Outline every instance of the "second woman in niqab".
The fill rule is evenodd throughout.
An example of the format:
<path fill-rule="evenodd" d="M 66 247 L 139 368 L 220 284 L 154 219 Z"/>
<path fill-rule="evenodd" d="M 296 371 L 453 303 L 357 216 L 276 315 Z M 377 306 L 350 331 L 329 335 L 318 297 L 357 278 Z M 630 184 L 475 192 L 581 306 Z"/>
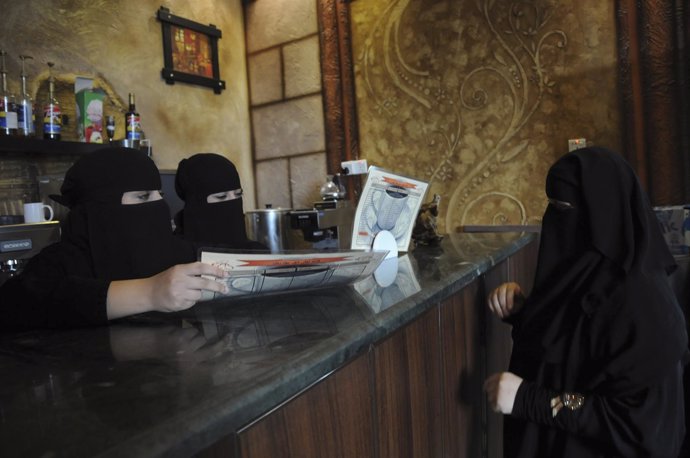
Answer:
<path fill-rule="evenodd" d="M 176 234 L 198 246 L 208 245 L 236 249 L 266 249 L 263 245 L 247 238 L 240 178 L 236 168 L 232 162 L 223 156 L 213 153 L 200 153 L 179 161 L 175 182 L 175 188 L 178 195 L 185 203 L 184 208 L 175 216 Z"/>
<path fill-rule="evenodd" d="M 544 215 L 535 282 L 530 296 L 523 301 L 520 286 L 514 283 L 503 284 L 489 295 L 489 306 L 495 314 L 513 324 L 513 349 L 509 371 L 489 377 L 485 385 L 491 404 L 504 415 L 504 452 L 508 457 L 630 457 L 637 456 L 670 457 L 677 456 L 684 434 L 682 371 L 688 356 L 687 336 L 684 317 L 668 282 L 668 275 L 676 266 L 660 232 L 658 222 L 632 169 L 619 154 L 600 148 L 587 148 L 564 155 L 548 172 L 546 188 L 549 205 Z"/>

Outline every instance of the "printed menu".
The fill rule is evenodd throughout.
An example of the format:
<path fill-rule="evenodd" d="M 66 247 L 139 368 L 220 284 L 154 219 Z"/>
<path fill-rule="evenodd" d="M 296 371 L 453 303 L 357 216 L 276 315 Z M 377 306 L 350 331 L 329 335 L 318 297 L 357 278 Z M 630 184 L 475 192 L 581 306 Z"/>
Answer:
<path fill-rule="evenodd" d="M 408 250 L 416 218 L 426 193 L 428 183 L 400 175 L 372 166 L 369 170 L 367 179 L 358 204 L 353 227 L 351 249 L 370 249 L 374 238 L 379 232 L 385 230 L 391 232 L 397 243 L 398 251 L 403 252 Z"/>
<path fill-rule="evenodd" d="M 370 252 L 345 250 L 336 252 L 285 252 L 281 253 L 231 252 L 209 248 L 201 249 L 199 260 L 219 267 L 228 272 L 229 276 L 219 281 L 224 281 L 228 288 L 228 294 L 223 294 L 204 291 L 202 301 L 224 296 L 253 296 L 264 294 L 287 292 L 349 284 L 372 274 L 384 258 L 388 252 L 384 251 Z"/>

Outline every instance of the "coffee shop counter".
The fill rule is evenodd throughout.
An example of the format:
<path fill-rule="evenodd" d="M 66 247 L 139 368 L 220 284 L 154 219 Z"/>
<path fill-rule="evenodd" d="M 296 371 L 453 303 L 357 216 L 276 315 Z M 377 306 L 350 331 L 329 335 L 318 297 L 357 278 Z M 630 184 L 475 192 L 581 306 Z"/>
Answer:
<path fill-rule="evenodd" d="M 191 456 L 224 447 L 226 456 L 263 456 L 241 434 L 328 379 L 355 359 L 366 358 L 378 346 L 440 306 L 513 256 L 536 245 L 534 234 L 456 234 L 446 237 L 438 247 L 417 247 L 399 258 L 397 278 L 390 286 L 382 287 L 371 277 L 351 286 L 248 299 L 208 301 L 178 314 L 146 314 L 113 322 L 110 326 L 86 329 L 21 332 L 0 335 L 0 456 L 72 457 L 77 456 Z M 370 432 L 360 443 L 362 457 L 375 449 L 383 454 L 385 446 L 375 445 Z M 372 410 L 367 406 L 361 420 L 365 429 L 384 419 L 371 418 Z M 288 434 L 283 455 L 292 447 L 302 447 Z M 363 405 L 374 405 L 377 394 L 370 392 Z M 473 289 L 475 296 L 484 296 L 486 285 Z M 365 382 L 350 387 L 353 391 L 369 388 Z M 434 338 L 417 350 L 436 347 Z M 427 321 L 436 327 L 439 318 L 432 315 Z M 458 387 L 447 387 L 453 397 Z"/>

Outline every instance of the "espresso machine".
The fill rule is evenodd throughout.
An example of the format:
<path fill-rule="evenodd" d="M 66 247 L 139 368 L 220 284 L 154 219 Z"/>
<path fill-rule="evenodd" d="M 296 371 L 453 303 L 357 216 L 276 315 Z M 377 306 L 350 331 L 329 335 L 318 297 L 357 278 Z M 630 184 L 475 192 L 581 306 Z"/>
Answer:
<path fill-rule="evenodd" d="M 350 249 L 352 236 L 353 225 L 356 208 L 351 202 L 345 199 L 346 193 L 344 186 L 339 182 L 339 175 L 331 176 L 329 174 L 327 181 L 321 188 L 320 193 L 323 201 L 313 203 L 313 208 L 293 210 L 289 213 L 291 229 L 301 231 L 306 248 L 320 250 Z"/>
<path fill-rule="evenodd" d="M 57 220 L 38 223 L 20 223 L 0 225 L 0 285 L 9 278 L 21 272 L 28 260 L 47 246 L 60 240 L 60 224 Z"/>

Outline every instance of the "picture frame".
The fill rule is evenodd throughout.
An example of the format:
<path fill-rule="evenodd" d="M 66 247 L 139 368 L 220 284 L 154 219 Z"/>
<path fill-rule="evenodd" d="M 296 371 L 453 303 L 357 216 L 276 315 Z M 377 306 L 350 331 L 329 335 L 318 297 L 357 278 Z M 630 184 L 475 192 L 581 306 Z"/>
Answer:
<path fill-rule="evenodd" d="M 170 85 L 181 82 L 212 88 L 215 94 L 220 94 L 225 88 L 225 82 L 220 77 L 218 53 L 218 41 L 222 36 L 222 31 L 212 24 L 204 25 L 172 14 L 169 9 L 161 6 L 157 13 L 157 19 L 161 22 L 164 59 L 164 66 L 161 72 L 162 78 Z"/>

